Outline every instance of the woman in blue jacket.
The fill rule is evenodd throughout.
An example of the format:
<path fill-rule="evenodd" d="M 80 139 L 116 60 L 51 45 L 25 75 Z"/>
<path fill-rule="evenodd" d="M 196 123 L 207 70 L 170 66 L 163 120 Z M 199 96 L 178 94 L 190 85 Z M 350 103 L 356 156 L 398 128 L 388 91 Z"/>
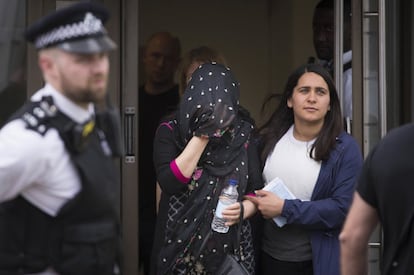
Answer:
<path fill-rule="evenodd" d="M 332 79 L 327 71 L 317 64 L 307 64 L 295 70 L 289 77 L 279 105 L 267 121 L 259 130 L 263 167 L 263 176 L 266 185 L 276 178 L 291 192 L 293 198 L 285 199 L 270 191 L 258 190 L 255 197 L 248 197 L 257 207 L 265 219 L 262 239 L 261 274 L 305 275 L 332 275 L 339 274 L 339 245 L 338 236 L 352 199 L 353 190 L 363 161 L 360 149 L 354 138 L 343 131 L 341 110 L 337 92 Z M 285 221 L 276 225 L 274 217 L 280 218 Z"/>

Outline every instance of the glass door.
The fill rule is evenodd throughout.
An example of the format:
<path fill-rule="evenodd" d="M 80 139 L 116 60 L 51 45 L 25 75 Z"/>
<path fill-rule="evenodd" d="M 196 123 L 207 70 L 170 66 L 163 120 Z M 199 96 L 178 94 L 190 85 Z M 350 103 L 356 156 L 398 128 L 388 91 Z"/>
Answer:
<path fill-rule="evenodd" d="M 26 77 L 26 43 L 23 35 L 26 24 L 26 18 L 25 14 L 26 6 L 26 0 L 18 0 L 12 1 L 4 0 L 0 0 L 0 60 L 3 60 L 0 63 L 0 127 L 4 125 L 9 116 L 21 106 L 26 99 L 27 78 Z"/>
<path fill-rule="evenodd" d="M 353 0 L 353 49 L 354 53 L 353 64 L 353 90 L 358 92 L 353 92 L 354 116 L 356 120 L 353 129 L 357 138 L 360 142 L 365 157 L 370 151 L 390 129 L 403 123 L 404 117 L 409 117 L 410 108 L 404 108 L 404 102 L 405 93 L 402 88 L 403 79 L 401 75 L 404 70 L 401 54 L 401 20 L 397 20 L 404 9 L 402 1 L 372 0 Z M 372 235 L 369 244 L 369 264 L 370 274 L 376 275 L 380 273 L 382 242 L 382 229 L 379 225 Z"/>

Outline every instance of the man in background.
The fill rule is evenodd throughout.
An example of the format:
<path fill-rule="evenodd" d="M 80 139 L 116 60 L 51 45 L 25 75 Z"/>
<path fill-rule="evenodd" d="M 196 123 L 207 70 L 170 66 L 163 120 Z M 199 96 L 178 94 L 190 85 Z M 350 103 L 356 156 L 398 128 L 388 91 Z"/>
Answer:
<path fill-rule="evenodd" d="M 178 84 L 175 83 L 175 74 L 180 61 L 181 47 L 178 39 L 167 32 L 157 32 L 150 36 L 145 45 L 143 51 L 143 63 L 145 75 L 145 82 L 139 89 L 139 149 L 139 172 L 139 241 L 139 256 L 140 268 L 142 268 L 145 274 L 149 274 L 150 258 L 155 228 L 156 218 L 156 177 L 153 162 L 153 141 L 155 133 L 161 119 L 176 108 L 179 101 L 179 93 Z"/>
<path fill-rule="evenodd" d="M 312 62 L 320 62 L 331 74 L 333 77 L 333 70 L 334 66 L 333 62 L 335 41 L 335 21 L 334 0 L 322 0 L 315 6 L 313 18 L 313 41 L 318 60 Z M 344 0 L 343 3 L 343 80 L 343 115 L 346 121 L 352 121 L 352 66 L 351 33 L 352 29 L 351 24 L 351 0 Z"/>

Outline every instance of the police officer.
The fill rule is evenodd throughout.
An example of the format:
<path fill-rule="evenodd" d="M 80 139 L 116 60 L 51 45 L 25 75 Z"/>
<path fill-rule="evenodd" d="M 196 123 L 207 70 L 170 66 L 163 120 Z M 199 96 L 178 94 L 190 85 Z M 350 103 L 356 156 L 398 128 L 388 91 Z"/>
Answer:
<path fill-rule="evenodd" d="M 119 186 L 117 173 L 112 158 L 120 152 L 117 119 L 113 112 L 107 111 L 101 114 L 95 111 L 94 104 L 105 100 L 109 70 L 108 52 L 116 48 L 115 43 L 109 38 L 103 25 L 109 17 L 105 7 L 92 2 L 79 2 L 73 5 L 60 9 L 36 22 L 27 29 L 26 38 L 38 49 L 38 63 L 45 81 L 45 86 L 35 93 L 29 102 L 24 105 L 0 131 L 0 274 L 47 274 L 106 275 L 119 273 L 119 243 L 120 239 L 119 206 Z"/>

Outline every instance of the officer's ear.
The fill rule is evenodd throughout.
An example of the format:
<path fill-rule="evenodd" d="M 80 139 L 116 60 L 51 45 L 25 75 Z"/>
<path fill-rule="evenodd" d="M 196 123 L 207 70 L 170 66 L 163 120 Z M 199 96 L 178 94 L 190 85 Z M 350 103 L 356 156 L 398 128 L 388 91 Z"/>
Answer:
<path fill-rule="evenodd" d="M 56 76 L 56 63 L 55 61 L 57 57 L 57 53 L 56 50 L 52 49 L 43 49 L 39 51 L 38 56 L 38 64 L 45 78 L 50 82 L 50 78 L 55 78 Z"/>
<path fill-rule="evenodd" d="M 38 64 L 42 72 L 48 71 L 50 68 L 52 64 L 50 59 L 47 55 L 39 53 L 38 58 Z"/>

